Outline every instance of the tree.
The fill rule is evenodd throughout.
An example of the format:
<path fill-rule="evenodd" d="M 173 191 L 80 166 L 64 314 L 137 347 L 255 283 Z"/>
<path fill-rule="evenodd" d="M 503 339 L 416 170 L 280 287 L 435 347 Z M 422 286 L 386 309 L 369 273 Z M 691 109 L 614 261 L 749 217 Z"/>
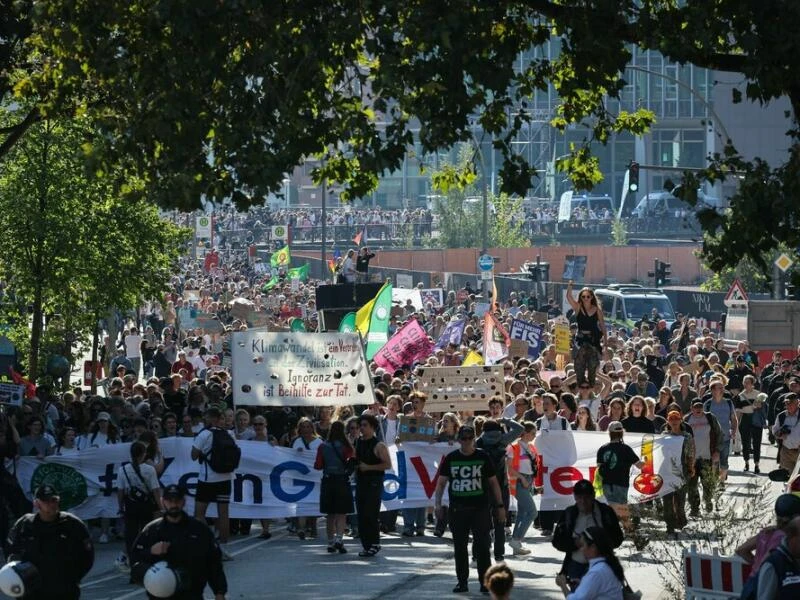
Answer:
<path fill-rule="evenodd" d="M 104 131 L 86 150 L 90 162 L 104 167 L 121 162 L 140 176 L 149 194 L 166 206 L 195 207 L 203 194 L 210 199 L 232 198 L 240 207 L 261 202 L 266 191 L 279 191 L 284 174 L 309 156 L 324 155 L 316 177 L 344 183 L 351 198 L 364 195 L 375 186 L 379 172 L 398 168 L 415 136 L 426 153 L 470 140 L 474 118 L 502 156 L 502 192 L 523 194 L 530 187 L 535 168 L 513 150 L 511 141 L 532 117 L 527 103 L 534 90 L 553 85 L 562 102 L 552 123 L 563 129 L 575 123 L 585 129 L 587 138 L 557 164 L 569 173 L 577 190 L 591 188 L 602 176 L 588 148 L 591 141 L 605 142 L 612 131 L 644 132 L 654 119 L 649 111 L 611 113 L 607 99 L 619 97 L 631 45 L 659 51 L 671 60 L 744 75 L 747 101 L 764 102 L 787 95 L 793 107 L 792 146 L 785 164 L 742 161 L 732 142 L 703 175 L 715 179 L 734 173 L 742 180 L 728 215 L 705 214 L 705 254 L 713 268 L 730 265 L 746 254 L 758 263 L 760 255 L 783 241 L 795 248 L 800 240 L 797 197 L 800 166 L 797 119 L 800 107 L 800 79 L 796 67 L 800 5 L 792 0 L 753 2 L 749 0 L 537 0 L 379 0 L 271 3 L 182 0 L 156 4 L 147 0 L 4 0 L 0 31 L 0 94 L 42 98 L 39 104 L 6 128 L 0 152 L 14 144 L 38 117 L 88 112 Z M 519 53 L 545 45 L 555 35 L 561 50 L 550 60 L 542 52 L 522 71 L 516 68 Z M 774 226 L 768 236 L 752 227 L 753 215 L 770 217 Z"/>
<path fill-rule="evenodd" d="M 14 294 L 16 302 L 5 310 L 4 319 L 14 324 L 11 336 L 19 348 L 27 350 L 27 370 L 33 377 L 38 375 L 44 356 L 42 341 L 46 322 L 77 332 L 94 330 L 99 316 L 112 307 L 134 308 L 141 299 L 161 294 L 179 254 L 183 234 L 175 226 L 161 220 L 154 205 L 143 200 L 133 202 L 121 199 L 116 195 L 114 181 L 107 174 L 89 178 L 85 173 L 81 145 L 92 138 L 94 131 L 89 120 L 84 118 L 68 121 L 42 119 L 33 124 L 25 136 L 6 157 L 3 174 L 0 178 L 0 228 L 4 233 L 4 243 L 0 247 L 0 272 Z M 125 185 L 137 185 L 129 180 Z"/>

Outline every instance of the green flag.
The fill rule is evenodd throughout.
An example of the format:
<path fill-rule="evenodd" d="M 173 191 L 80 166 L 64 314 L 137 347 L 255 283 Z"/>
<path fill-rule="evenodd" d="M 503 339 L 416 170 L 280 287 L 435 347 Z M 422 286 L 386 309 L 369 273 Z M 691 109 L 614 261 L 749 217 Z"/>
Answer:
<path fill-rule="evenodd" d="M 306 264 L 300 267 L 292 268 L 288 270 L 287 275 L 288 279 L 298 279 L 302 281 L 307 280 L 308 276 L 309 266 L 307 262 Z"/>
<path fill-rule="evenodd" d="M 367 360 L 371 360 L 380 348 L 388 342 L 388 328 L 392 305 L 392 284 L 387 281 L 373 300 L 359 310 L 356 316 L 356 327 L 364 336 L 366 340 L 366 347 L 365 352 Z"/>
<path fill-rule="evenodd" d="M 270 263 L 272 267 L 289 266 L 291 258 L 290 251 L 288 246 L 283 247 L 271 255 Z"/>
<path fill-rule="evenodd" d="M 338 331 L 344 333 L 352 333 L 356 331 L 356 327 L 355 323 L 356 317 L 356 312 L 350 312 L 345 315 L 342 319 L 339 326 Z"/>
<path fill-rule="evenodd" d="M 262 286 L 262 291 L 266 292 L 273 288 L 273 287 L 279 283 L 279 280 L 277 276 L 273 276 L 269 281 Z"/>
<path fill-rule="evenodd" d="M 305 324 L 303 320 L 299 318 L 293 318 L 290 324 L 290 330 L 294 332 L 302 332 L 306 331 Z"/>

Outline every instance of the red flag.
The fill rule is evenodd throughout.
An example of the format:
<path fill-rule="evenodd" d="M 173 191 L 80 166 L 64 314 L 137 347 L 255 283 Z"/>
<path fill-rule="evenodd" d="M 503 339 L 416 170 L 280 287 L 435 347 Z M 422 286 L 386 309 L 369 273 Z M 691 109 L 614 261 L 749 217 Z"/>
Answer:
<path fill-rule="evenodd" d="M 9 367 L 9 369 L 13 382 L 18 385 L 25 385 L 25 397 L 28 398 L 35 396 L 36 392 L 36 387 L 34 383 L 25 378 L 19 373 L 14 370 L 13 367 Z"/>
<path fill-rule="evenodd" d="M 354 243 L 359 246 L 361 245 L 362 241 L 366 243 L 367 234 L 366 225 L 364 223 L 362 230 L 357 233 L 353 238 Z"/>

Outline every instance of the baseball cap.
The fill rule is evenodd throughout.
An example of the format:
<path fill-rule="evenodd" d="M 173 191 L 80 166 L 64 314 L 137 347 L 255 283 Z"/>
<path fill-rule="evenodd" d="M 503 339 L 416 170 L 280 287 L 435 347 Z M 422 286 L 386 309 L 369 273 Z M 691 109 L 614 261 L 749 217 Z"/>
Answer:
<path fill-rule="evenodd" d="M 708 386 L 712 388 L 716 385 L 718 385 L 724 387 L 724 383 L 719 379 L 714 379 L 710 381 L 710 386 Z"/>
<path fill-rule="evenodd" d="M 166 499 L 182 499 L 185 495 L 185 490 L 180 486 L 176 484 L 170 484 L 164 488 L 162 496 Z"/>
<path fill-rule="evenodd" d="M 111 421 L 110 416 L 108 412 L 99 412 L 96 418 L 97 421 L 101 421 L 105 420 L 106 421 Z"/>
<path fill-rule="evenodd" d="M 458 440 L 464 439 L 470 437 L 475 437 L 475 430 L 472 426 L 464 425 L 459 428 L 458 435 Z"/>
<path fill-rule="evenodd" d="M 677 411 L 673 410 L 668 413 L 667 418 L 668 421 L 675 420 L 673 419 L 681 420 L 681 413 Z"/>
<path fill-rule="evenodd" d="M 798 401 L 798 395 L 794 393 L 787 393 L 784 397 L 784 402 L 787 403 L 791 401 Z"/>
<path fill-rule="evenodd" d="M 34 498 L 40 500 L 48 500 L 59 497 L 58 491 L 52 486 L 48 484 L 43 484 L 36 489 L 34 494 Z"/>
<path fill-rule="evenodd" d="M 595 492 L 592 483 L 585 479 L 583 479 L 575 483 L 573 490 L 573 494 L 583 496 L 590 496 L 595 497 Z"/>
<path fill-rule="evenodd" d="M 704 404 L 702 400 L 698 399 L 692 403 L 692 406 L 704 406 Z"/>
<path fill-rule="evenodd" d="M 619 421 L 613 421 L 609 423 L 607 430 L 609 432 L 623 432 L 624 428 L 621 422 Z"/>

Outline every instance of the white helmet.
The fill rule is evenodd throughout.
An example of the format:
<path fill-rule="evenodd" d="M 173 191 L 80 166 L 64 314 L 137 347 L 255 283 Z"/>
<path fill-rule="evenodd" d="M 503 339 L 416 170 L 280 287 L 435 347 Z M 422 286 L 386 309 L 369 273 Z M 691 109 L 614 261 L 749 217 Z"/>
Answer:
<path fill-rule="evenodd" d="M 177 573 L 171 569 L 166 561 L 161 561 L 154 564 L 146 571 L 143 581 L 146 591 L 151 595 L 157 598 L 169 598 L 173 596 L 178 589 L 179 583 L 179 578 Z"/>
<path fill-rule="evenodd" d="M 20 598 L 33 590 L 38 582 L 39 576 L 38 570 L 32 563 L 28 562 L 13 561 L 8 563 L 0 569 L 0 592 L 13 598 Z"/>

